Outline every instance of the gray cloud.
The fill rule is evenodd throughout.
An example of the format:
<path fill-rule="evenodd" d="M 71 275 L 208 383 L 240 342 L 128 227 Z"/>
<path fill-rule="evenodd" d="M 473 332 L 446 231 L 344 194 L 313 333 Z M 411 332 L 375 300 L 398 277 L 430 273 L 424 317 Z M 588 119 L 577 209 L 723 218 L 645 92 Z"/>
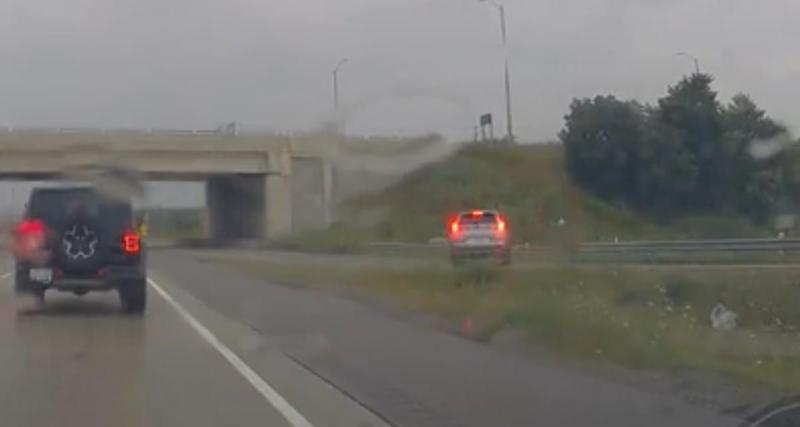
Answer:
<path fill-rule="evenodd" d="M 210 127 L 232 119 L 254 128 L 282 130 L 312 129 L 331 115 L 331 70 L 342 56 L 352 60 L 341 71 L 344 102 L 361 106 L 348 127 L 354 133 L 420 133 L 436 130 L 456 137 L 471 136 L 472 116 L 491 110 L 502 120 L 502 61 L 496 10 L 472 0 L 76 0 L 5 0 L 0 7 L 0 124 L 160 127 Z M 567 105 L 573 97 L 607 93 L 653 101 L 692 66 L 674 52 L 689 51 L 701 58 L 703 69 L 715 75 L 722 98 L 744 89 L 776 118 L 795 126 L 794 105 L 800 90 L 794 83 L 800 75 L 800 59 L 794 45 L 800 30 L 793 20 L 800 12 L 800 2 L 790 0 L 505 0 L 509 13 L 517 132 L 526 139 L 551 139 L 558 130 Z"/>

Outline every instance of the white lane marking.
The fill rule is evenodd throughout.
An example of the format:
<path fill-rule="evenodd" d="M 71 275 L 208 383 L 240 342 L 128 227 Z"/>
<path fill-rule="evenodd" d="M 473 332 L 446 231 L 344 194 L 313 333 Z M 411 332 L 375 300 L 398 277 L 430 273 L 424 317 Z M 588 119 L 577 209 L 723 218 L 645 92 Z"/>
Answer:
<path fill-rule="evenodd" d="M 0 274 L 0 279 L 6 279 L 10 277 L 12 273 L 8 272 L 9 273 L 3 273 L 1 276 Z"/>
<path fill-rule="evenodd" d="M 194 317 L 168 293 L 152 279 L 148 279 L 148 282 L 155 291 L 170 304 L 187 323 L 231 364 L 293 427 L 314 427 L 312 424 L 251 368 L 228 347 Z"/>

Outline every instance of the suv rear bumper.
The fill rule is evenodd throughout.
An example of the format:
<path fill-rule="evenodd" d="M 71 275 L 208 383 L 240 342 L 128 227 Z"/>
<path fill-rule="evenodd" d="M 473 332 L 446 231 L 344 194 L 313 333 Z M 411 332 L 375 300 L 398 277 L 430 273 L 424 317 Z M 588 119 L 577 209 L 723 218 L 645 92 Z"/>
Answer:
<path fill-rule="evenodd" d="M 17 281 L 16 285 L 18 290 L 42 291 L 51 289 L 69 291 L 104 291 L 116 289 L 134 283 L 140 283 L 146 280 L 146 275 L 141 267 L 135 266 L 119 266 L 109 267 L 101 270 L 95 275 L 72 275 L 55 272 L 52 282 L 48 283 L 30 280 L 30 267 L 17 265 Z"/>
<path fill-rule="evenodd" d="M 495 245 L 484 245 L 480 246 L 462 245 L 450 245 L 450 252 L 453 257 L 462 258 L 486 258 L 495 256 L 498 257 L 502 257 L 507 256 L 510 252 L 510 247 L 503 244 L 499 244 Z"/>

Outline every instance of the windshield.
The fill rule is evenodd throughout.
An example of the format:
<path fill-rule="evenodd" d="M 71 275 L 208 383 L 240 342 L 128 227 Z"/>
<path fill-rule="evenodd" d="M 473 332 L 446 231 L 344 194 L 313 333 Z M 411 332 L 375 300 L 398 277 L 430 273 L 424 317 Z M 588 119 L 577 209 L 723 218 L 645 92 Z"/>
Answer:
<path fill-rule="evenodd" d="M 286 427 L 769 426 L 800 425 L 800 231 L 799 36 L 800 0 L 6 0 L 0 2 L 0 228 L 0 426 L 273 426 Z"/>

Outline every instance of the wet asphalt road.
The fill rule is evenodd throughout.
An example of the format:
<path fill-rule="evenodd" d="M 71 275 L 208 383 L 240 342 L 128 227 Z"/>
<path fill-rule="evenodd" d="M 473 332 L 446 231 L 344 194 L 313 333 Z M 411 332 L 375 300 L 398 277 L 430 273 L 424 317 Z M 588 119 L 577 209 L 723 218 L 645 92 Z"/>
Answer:
<path fill-rule="evenodd" d="M 6 285 L 1 296 L 0 321 L 0 388 L 0 426 L 158 426 L 287 425 L 279 414 L 269 405 L 210 347 L 179 318 L 165 302 L 153 297 L 151 309 L 144 319 L 119 315 L 115 293 L 79 298 L 54 294 L 43 311 L 18 315 Z"/>
<path fill-rule="evenodd" d="M 196 259 L 188 253 L 164 250 L 151 253 L 151 277 L 200 325 L 218 339 L 217 347 L 152 288 L 148 313 L 142 318 L 119 315 L 116 293 L 80 297 L 50 293 L 44 310 L 21 314 L 15 306 L 9 277 L 3 279 L 0 302 L 0 426 L 374 426 L 599 426 L 736 426 L 740 422 L 663 396 L 650 394 L 557 367 L 540 365 L 416 324 L 393 318 L 362 304 L 339 297 L 260 282 Z M 267 384 L 283 404 L 256 387 L 243 369 Z M 233 365 L 224 353 L 229 349 L 245 367 Z M 300 421 L 287 417 L 287 407 L 303 417 Z"/>

